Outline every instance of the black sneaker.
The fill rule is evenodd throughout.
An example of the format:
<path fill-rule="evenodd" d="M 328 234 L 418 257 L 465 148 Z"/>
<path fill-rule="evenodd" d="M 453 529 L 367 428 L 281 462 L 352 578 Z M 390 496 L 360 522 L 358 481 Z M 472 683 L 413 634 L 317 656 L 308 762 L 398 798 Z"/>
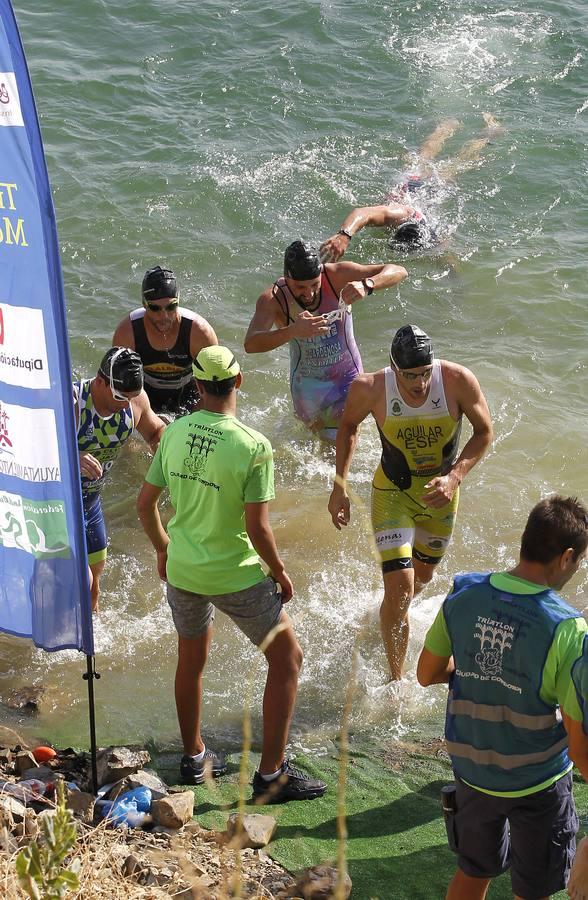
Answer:
<path fill-rule="evenodd" d="M 256 771 L 252 783 L 255 802 L 259 804 L 280 803 L 292 800 L 310 800 L 320 797 L 325 793 L 327 785 L 319 780 L 310 778 L 303 772 L 290 765 L 289 759 L 286 759 L 282 765 L 280 775 L 272 781 L 268 782 Z"/>
<path fill-rule="evenodd" d="M 190 756 L 184 755 L 181 760 L 180 765 L 180 776 L 183 783 L 190 784 L 200 784 L 204 782 L 205 778 L 205 772 L 207 772 L 213 777 L 218 777 L 224 774 L 227 770 L 226 757 L 222 752 L 217 754 L 213 750 L 206 748 L 203 759 L 199 760 L 194 759 Z"/>

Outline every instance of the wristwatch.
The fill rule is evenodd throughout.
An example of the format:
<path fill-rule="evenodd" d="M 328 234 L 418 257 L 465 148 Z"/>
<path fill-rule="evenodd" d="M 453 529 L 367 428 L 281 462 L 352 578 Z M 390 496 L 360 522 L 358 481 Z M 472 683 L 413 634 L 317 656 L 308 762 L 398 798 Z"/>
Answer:
<path fill-rule="evenodd" d="M 352 237 L 353 237 L 352 233 L 348 230 L 344 228 L 340 228 L 338 231 L 338 234 L 341 234 L 346 236 L 351 241 Z"/>
<path fill-rule="evenodd" d="M 374 291 L 374 280 L 371 278 L 366 278 L 361 280 L 367 295 L 371 295 Z"/>

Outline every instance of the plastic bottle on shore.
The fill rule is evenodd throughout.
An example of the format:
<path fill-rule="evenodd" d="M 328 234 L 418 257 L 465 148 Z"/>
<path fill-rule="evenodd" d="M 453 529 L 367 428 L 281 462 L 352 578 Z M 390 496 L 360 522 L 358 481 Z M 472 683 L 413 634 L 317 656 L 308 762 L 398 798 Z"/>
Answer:
<path fill-rule="evenodd" d="M 18 800 L 23 803 L 28 803 L 44 796 L 47 788 L 46 784 L 38 779 L 24 779 L 17 783 L 11 782 L 4 780 L 0 780 L 0 795 L 5 794 L 10 796 Z"/>

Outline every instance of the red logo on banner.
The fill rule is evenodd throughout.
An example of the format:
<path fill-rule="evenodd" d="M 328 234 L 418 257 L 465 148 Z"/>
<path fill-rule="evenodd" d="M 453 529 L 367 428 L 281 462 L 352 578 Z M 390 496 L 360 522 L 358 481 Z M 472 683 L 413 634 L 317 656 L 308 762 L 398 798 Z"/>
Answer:
<path fill-rule="evenodd" d="M 8 436 L 8 431 L 7 424 L 9 417 L 0 405 L 0 446 L 7 446 L 12 447 L 12 443 Z"/>

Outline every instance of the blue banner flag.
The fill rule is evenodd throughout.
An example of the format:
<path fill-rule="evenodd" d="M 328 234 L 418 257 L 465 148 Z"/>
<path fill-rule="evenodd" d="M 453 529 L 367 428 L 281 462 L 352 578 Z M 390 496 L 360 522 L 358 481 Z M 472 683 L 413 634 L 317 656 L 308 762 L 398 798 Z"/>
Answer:
<path fill-rule="evenodd" d="M 10 0 L 0 0 L 0 630 L 33 639 L 36 645 L 50 651 L 73 647 L 93 656 L 92 619 L 84 529 L 65 306 L 56 224 L 39 126 L 26 61 Z"/>

